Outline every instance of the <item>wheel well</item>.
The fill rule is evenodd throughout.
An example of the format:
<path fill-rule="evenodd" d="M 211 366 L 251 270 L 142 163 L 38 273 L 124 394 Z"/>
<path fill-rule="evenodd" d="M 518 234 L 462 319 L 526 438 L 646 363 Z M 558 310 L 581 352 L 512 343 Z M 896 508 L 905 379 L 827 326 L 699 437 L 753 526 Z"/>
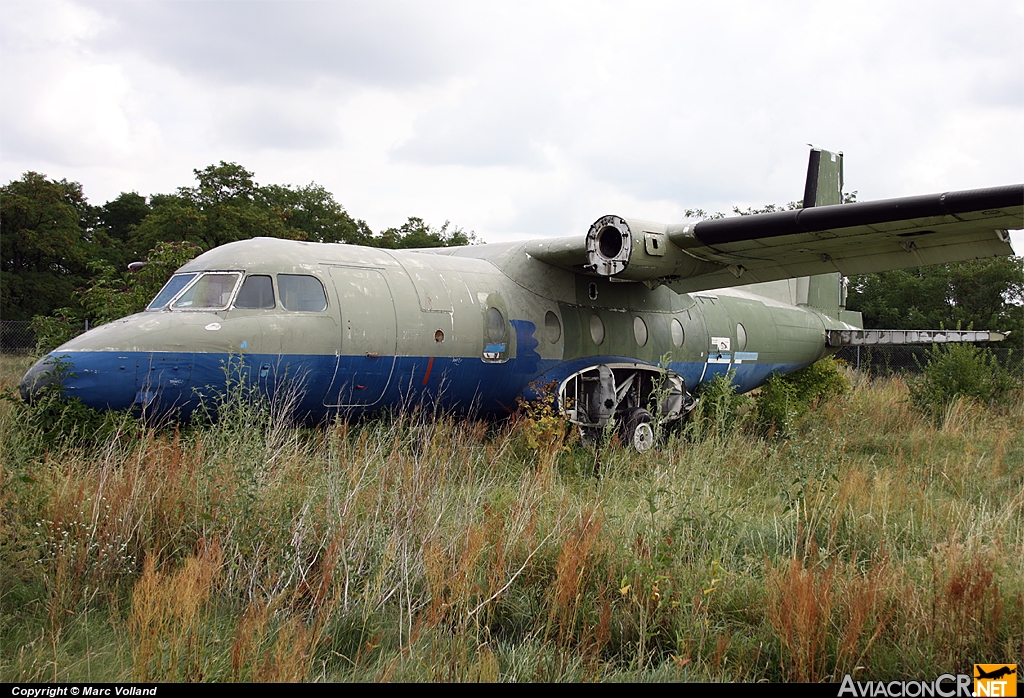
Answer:
<path fill-rule="evenodd" d="M 570 422 L 587 427 L 602 427 L 614 418 L 621 419 L 627 411 L 638 408 L 646 408 L 657 422 L 664 423 L 678 419 L 689 412 L 695 402 L 686 389 L 685 381 L 673 371 L 658 366 L 630 363 L 608 363 L 589 367 L 569 376 L 560 384 L 558 394 L 560 411 Z"/>

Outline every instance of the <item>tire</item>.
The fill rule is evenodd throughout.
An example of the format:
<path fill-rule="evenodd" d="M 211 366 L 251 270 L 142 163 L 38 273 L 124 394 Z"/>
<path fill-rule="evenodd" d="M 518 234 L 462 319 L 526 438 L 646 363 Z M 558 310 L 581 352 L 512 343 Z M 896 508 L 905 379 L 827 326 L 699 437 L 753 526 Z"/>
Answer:
<path fill-rule="evenodd" d="M 657 439 L 650 413 L 645 408 L 632 408 L 627 412 L 621 428 L 620 436 L 624 443 L 638 453 L 644 453 L 655 446 Z"/>

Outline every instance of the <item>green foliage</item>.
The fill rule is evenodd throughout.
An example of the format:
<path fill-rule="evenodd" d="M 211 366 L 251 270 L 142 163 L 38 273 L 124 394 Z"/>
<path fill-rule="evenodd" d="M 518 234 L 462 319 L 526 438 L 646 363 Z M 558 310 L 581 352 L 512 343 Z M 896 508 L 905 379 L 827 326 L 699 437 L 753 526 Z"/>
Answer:
<path fill-rule="evenodd" d="M 33 355 L 42 356 L 68 341 L 84 331 L 84 314 L 79 308 L 67 307 L 57 308 L 51 315 L 37 315 L 32 320 L 32 328 L 36 341 Z"/>
<path fill-rule="evenodd" d="M 807 407 L 798 399 L 796 389 L 786 378 L 784 374 L 773 374 L 761 388 L 755 400 L 756 422 L 759 429 L 762 433 L 784 435 L 806 413 Z"/>
<path fill-rule="evenodd" d="M 144 197 L 134 192 L 127 193 L 122 192 L 118 197 L 94 209 L 94 221 L 90 220 L 87 226 L 87 237 L 91 241 L 95 258 L 103 261 L 117 269 L 125 269 L 129 263 L 141 259 L 135 249 L 137 228 L 153 210 Z"/>
<path fill-rule="evenodd" d="M 371 242 L 374 246 L 396 249 L 405 249 L 459 246 L 479 243 L 474 233 L 468 233 L 456 225 L 449 228 L 451 222 L 447 221 L 439 228 L 434 228 L 417 217 L 410 217 L 400 228 L 390 228 L 384 231 L 379 238 L 374 238 Z"/>
<path fill-rule="evenodd" d="M 2 399 L 10 404 L 18 422 L 24 426 L 18 432 L 25 440 L 22 446 L 34 453 L 56 448 L 63 449 L 85 447 L 95 447 L 106 442 L 114 433 L 137 430 L 140 426 L 131 416 L 123 412 L 97 411 L 86 406 L 77 398 L 68 397 L 62 394 L 62 383 L 67 378 L 76 376 L 67 355 L 48 358 L 49 379 L 42 389 L 37 392 L 30 403 L 23 402 L 18 395 L 4 394 Z"/>
<path fill-rule="evenodd" d="M 6 320 L 26 320 L 37 314 L 49 313 L 54 308 L 65 305 L 73 290 L 85 281 L 88 249 L 80 227 L 80 209 L 88 208 L 80 185 L 66 180 L 55 181 L 35 172 L 28 172 L 19 180 L 12 182 L 0 189 L 0 317 Z"/>
<path fill-rule="evenodd" d="M 236 163 L 222 162 L 194 171 L 197 185 L 147 197 L 128 191 L 102 206 L 89 206 L 78 183 L 52 180 L 32 171 L 0 190 L 0 315 L 5 319 L 24 319 L 56 313 L 59 318 L 37 321 L 46 346 L 72 335 L 72 325 L 97 324 L 141 310 L 167 277 L 153 287 L 124 273 L 128 263 L 149 259 L 149 270 L 142 277 L 155 272 L 153 253 L 166 249 L 189 249 L 191 256 L 225 243 L 262 236 L 318 242 L 356 244 L 390 248 L 418 248 L 465 245 L 480 242 L 475 235 L 447 222 L 437 228 L 414 216 L 401 226 L 376 235 L 363 220 L 353 219 L 325 188 L 314 183 L 303 186 L 256 184 L 253 173 Z"/>
<path fill-rule="evenodd" d="M 93 269 L 97 274 L 90 287 L 75 292 L 73 297 L 79 301 L 80 307 L 62 307 L 49 316 L 35 316 L 32 326 L 37 340 L 36 355 L 44 355 L 83 331 L 87 319 L 94 325 L 102 324 L 143 310 L 175 271 L 200 253 L 201 249 L 189 242 L 159 243 L 148 255 L 145 266 L 141 270 L 120 272 L 112 266 L 103 262 L 94 262 Z"/>
<path fill-rule="evenodd" d="M 137 271 L 120 272 L 109 265 L 96 265 L 99 274 L 92 286 L 79 294 L 82 305 L 95 325 L 101 324 L 142 311 L 177 269 L 193 259 L 202 252 L 201 248 L 189 242 L 174 242 L 158 243 L 145 259 L 145 266 Z"/>
<path fill-rule="evenodd" d="M 373 234 L 364 220 L 354 220 L 323 186 L 312 183 L 303 187 L 295 187 L 272 185 L 261 187 L 257 193 L 257 198 L 273 210 L 281 212 L 283 219 L 287 225 L 303 232 L 306 240 L 326 243 L 371 244 Z"/>
<path fill-rule="evenodd" d="M 828 357 L 789 375 L 773 374 L 761 388 L 755 400 L 754 411 L 758 431 L 763 434 L 786 435 L 808 415 L 813 407 L 823 401 L 838 397 L 849 391 L 850 385 L 839 364 L 833 357 Z"/>
<path fill-rule="evenodd" d="M 755 398 L 736 394 L 736 387 L 729 378 L 720 376 L 700 386 L 699 402 L 690 421 L 690 430 L 698 435 L 727 434 L 739 427 L 751 427 L 760 435 L 784 436 L 790 434 L 793 428 L 802 422 L 817 404 L 844 394 L 851 388 L 839 363 L 833 357 L 828 357 L 789 375 L 773 374 L 760 389 Z"/>
<path fill-rule="evenodd" d="M 952 328 L 1000 330 L 1011 331 L 1007 343 L 1017 348 L 1024 347 L 1024 257 L 1001 257 L 960 263 L 878 273 L 851 277 L 847 307 L 863 313 L 865 327 L 893 329 L 929 329 Z"/>
<path fill-rule="evenodd" d="M 751 399 L 745 395 L 737 394 L 735 385 L 729 376 L 718 376 L 708 382 L 701 384 L 698 395 L 699 401 L 692 413 L 687 428 L 698 438 L 716 435 L 723 436 L 735 430 L 741 423 L 746 411 L 751 403 Z"/>
<path fill-rule="evenodd" d="M 911 400 L 915 407 L 937 418 L 941 417 L 947 407 L 960 397 L 987 403 L 1004 401 L 1012 389 L 1019 386 L 1019 382 L 1002 367 L 989 350 L 969 344 L 934 345 L 920 377 L 908 379 Z"/>
<path fill-rule="evenodd" d="M 573 432 L 572 426 L 560 413 L 557 402 L 557 382 L 530 386 L 539 397 L 533 400 L 518 399 L 519 415 L 519 430 L 527 447 L 532 450 L 552 454 L 562 449 L 568 434 Z"/>

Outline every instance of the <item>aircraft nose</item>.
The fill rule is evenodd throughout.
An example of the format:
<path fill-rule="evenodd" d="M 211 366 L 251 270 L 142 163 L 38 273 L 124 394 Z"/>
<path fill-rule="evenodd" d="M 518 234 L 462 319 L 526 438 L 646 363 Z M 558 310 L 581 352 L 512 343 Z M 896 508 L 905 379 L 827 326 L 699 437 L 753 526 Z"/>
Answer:
<path fill-rule="evenodd" d="M 50 385 L 55 382 L 56 378 L 51 371 L 53 364 L 44 357 L 35 363 L 24 376 L 18 389 L 23 400 L 30 403 L 37 397 Z"/>

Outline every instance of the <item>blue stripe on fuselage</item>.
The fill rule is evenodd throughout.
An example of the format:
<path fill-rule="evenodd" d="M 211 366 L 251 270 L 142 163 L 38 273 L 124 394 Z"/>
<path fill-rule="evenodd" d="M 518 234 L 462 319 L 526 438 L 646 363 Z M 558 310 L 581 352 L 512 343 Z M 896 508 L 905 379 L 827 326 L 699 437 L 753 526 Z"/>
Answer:
<path fill-rule="evenodd" d="M 567 360 L 543 359 L 533 352 L 525 359 L 512 359 L 503 363 L 484 363 L 480 358 L 446 357 L 429 357 L 396 356 L 392 377 L 382 395 L 370 404 L 327 406 L 323 405 L 329 386 L 336 385 L 366 360 L 364 356 L 230 354 L 190 352 L 59 352 L 46 357 L 52 362 L 55 356 L 70 366 L 63 382 L 65 395 L 80 398 L 86 405 L 99 409 L 124 409 L 144 403 L 151 412 L 163 413 L 178 410 L 183 416 L 193 412 L 203 400 L 211 401 L 241 378 L 265 394 L 278 394 L 285 390 L 294 390 L 296 412 L 314 418 L 341 412 L 355 414 L 387 407 L 412 406 L 425 403 L 462 411 L 476 410 L 481 414 L 500 415 L 515 410 L 517 398 L 528 393 L 530 384 L 556 383 L 589 366 L 611 362 L 646 363 L 631 357 L 595 356 Z M 733 379 L 742 393 L 762 384 L 772 372 L 790 373 L 803 364 L 746 363 L 732 366 Z M 703 362 L 672 362 L 667 367 L 681 375 L 692 390 L 705 372 Z"/>

